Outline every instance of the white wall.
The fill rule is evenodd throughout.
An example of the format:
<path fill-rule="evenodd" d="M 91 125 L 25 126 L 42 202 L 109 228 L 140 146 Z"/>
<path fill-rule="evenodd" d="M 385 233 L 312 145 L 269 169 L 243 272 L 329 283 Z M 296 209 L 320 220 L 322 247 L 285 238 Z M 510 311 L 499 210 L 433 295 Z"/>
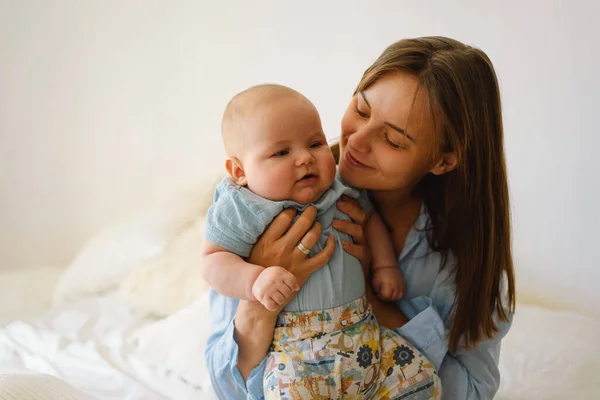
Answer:
<path fill-rule="evenodd" d="M 514 214 L 514 246 L 520 286 L 550 301 L 600 310 L 600 265 L 595 254 L 600 236 L 600 191 L 596 153 L 600 146 L 600 125 L 596 108 L 600 91 L 598 2 L 528 1 L 483 2 L 317 1 L 290 2 L 272 1 L 134 1 L 0 0 L 0 268 L 67 263 L 88 236 L 149 198 L 218 171 L 223 163 L 218 124 L 224 105 L 232 94 L 250 85 L 264 81 L 285 83 L 304 92 L 319 107 L 329 137 L 338 136 L 341 115 L 363 70 L 389 44 L 399 38 L 426 35 L 447 35 L 483 48 L 494 61 L 501 83 L 505 114 L 506 140 Z"/>

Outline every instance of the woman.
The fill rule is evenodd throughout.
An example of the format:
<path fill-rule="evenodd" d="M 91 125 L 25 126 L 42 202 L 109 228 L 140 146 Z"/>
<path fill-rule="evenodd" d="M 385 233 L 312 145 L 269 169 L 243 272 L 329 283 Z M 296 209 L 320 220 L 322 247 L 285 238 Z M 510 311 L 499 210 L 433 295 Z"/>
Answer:
<path fill-rule="evenodd" d="M 501 340 L 508 331 L 515 302 L 515 287 L 510 242 L 510 221 L 499 89 L 492 64 L 483 52 L 448 38 L 421 38 L 401 41 L 389 46 L 363 76 L 342 121 L 339 164 L 340 175 L 348 183 L 368 190 L 373 204 L 383 218 L 392 236 L 400 268 L 407 282 L 405 298 L 396 304 L 381 302 L 368 285 L 367 296 L 380 323 L 397 331 L 427 356 L 439 371 L 445 399 L 491 399 L 499 387 L 498 360 Z M 272 339 L 277 315 L 252 302 L 236 301 L 212 293 L 212 332 L 207 348 L 206 357 L 215 390 L 226 398 L 261 399 L 264 360 Z M 307 247 L 315 245 L 321 228 L 313 223 L 315 211 L 308 208 L 290 228 L 295 214 L 288 209 L 278 216 L 254 247 L 250 262 L 262 265 L 281 265 L 293 272 L 301 283 L 331 257 L 332 249 L 326 249 L 308 260 L 296 246 L 300 241 Z M 344 249 L 368 266 L 369 260 L 362 227 L 367 217 L 357 205 L 348 199 L 338 205 L 355 223 L 340 221 L 336 228 L 352 236 L 355 243 L 344 243 Z"/>

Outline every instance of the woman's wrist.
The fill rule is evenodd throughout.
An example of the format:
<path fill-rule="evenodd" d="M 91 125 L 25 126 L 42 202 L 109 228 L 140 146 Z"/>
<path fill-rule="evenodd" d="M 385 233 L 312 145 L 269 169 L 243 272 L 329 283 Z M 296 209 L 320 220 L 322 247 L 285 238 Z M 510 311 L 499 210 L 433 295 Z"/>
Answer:
<path fill-rule="evenodd" d="M 259 365 L 266 355 L 272 342 L 275 327 L 278 313 L 267 310 L 260 302 L 253 301 L 240 300 L 234 321 L 235 328 L 234 333 L 234 338 L 238 346 L 239 351 L 238 356 L 238 368 L 245 382 L 254 368 Z"/>

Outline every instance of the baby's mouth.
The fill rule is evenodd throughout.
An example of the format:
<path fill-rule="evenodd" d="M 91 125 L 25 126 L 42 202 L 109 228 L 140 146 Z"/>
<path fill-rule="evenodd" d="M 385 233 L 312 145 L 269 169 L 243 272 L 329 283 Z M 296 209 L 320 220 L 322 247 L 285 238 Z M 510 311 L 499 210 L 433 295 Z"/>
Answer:
<path fill-rule="evenodd" d="M 306 181 L 311 180 L 309 179 L 317 178 L 317 175 L 315 174 L 310 173 L 305 175 L 299 180 L 299 182 Z"/>

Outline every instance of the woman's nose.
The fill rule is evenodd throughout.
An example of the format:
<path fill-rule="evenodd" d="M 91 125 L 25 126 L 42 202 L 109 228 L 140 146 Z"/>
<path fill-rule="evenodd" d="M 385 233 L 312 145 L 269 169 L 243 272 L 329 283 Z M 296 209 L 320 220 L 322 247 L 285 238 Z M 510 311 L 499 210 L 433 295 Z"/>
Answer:
<path fill-rule="evenodd" d="M 348 146 L 353 150 L 357 152 L 366 153 L 370 151 L 372 138 L 371 131 L 369 124 L 365 124 L 358 129 L 348 137 Z"/>

